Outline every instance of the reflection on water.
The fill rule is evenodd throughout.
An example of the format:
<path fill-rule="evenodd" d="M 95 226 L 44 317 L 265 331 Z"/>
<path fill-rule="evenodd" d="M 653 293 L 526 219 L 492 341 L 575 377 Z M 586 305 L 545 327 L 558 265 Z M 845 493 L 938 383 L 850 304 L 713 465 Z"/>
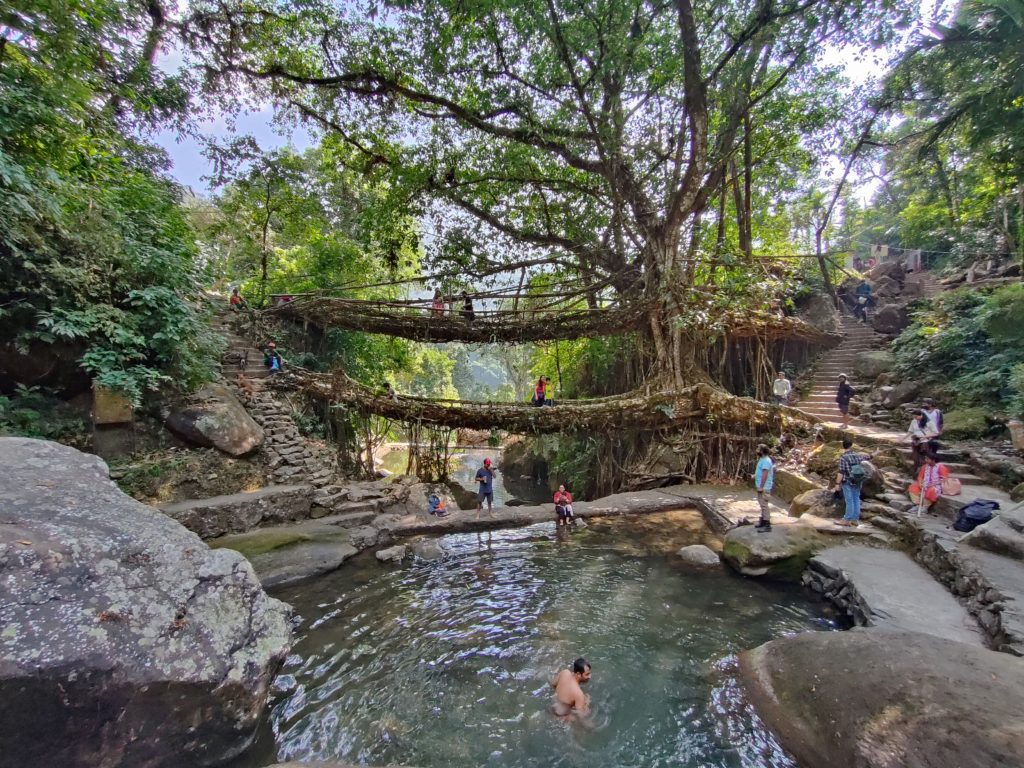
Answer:
<path fill-rule="evenodd" d="M 672 548 L 707 536 L 689 512 L 647 518 L 643 530 L 632 521 L 602 523 L 559 542 L 551 524 L 489 534 L 458 534 L 443 539 L 453 555 L 446 560 L 394 568 L 364 558 L 329 577 L 284 591 L 278 596 L 294 604 L 301 618 L 299 641 L 285 667 L 271 718 L 278 759 L 337 759 L 374 765 L 457 766 L 794 766 L 744 702 L 736 682 L 735 653 L 783 634 L 833 626 L 798 590 L 740 579 L 726 572 L 692 573 L 669 556 L 654 554 L 650 547 L 672 529 Z M 596 707 L 591 725 L 567 725 L 550 716 L 548 676 L 581 654 L 593 662 L 593 679 L 587 689 Z"/>
<path fill-rule="evenodd" d="M 475 494 L 477 487 L 474 478 L 477 471 L 482 465 L 484 458 L 490 457 L 498 467 L 497 481 L 494 485 L 494 505 L 505 505 L 509 499 L 514 498 L 526 504 L 533 504 L 551 502 L 552 494 L 545 485 L 536 485 L 530 478 L 508 477 L 501 468 L 501 448 L 466 448 L 453 451 L 450 480 Z M 380 467 L 396 474 L 404 474 L 407 468 L 409 453 L 408 448 L 398 448 L 385 453 L 381 458 Z"/>

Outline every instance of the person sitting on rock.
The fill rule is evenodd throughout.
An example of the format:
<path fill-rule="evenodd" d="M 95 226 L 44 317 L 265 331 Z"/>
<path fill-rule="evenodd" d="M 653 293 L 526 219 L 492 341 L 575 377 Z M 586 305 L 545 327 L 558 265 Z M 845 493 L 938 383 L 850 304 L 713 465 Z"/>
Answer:
<path fill-rule="evenodd" d="M 248 304 L 243 297 L 241 297 L 239 287 L 234 287 L 229 300 L 229 305 L 232 310 L 237 312 L 248 308 Z"/>
<path fill-rule="evenodd" d="M 918 505 L 918 515 L 923 511 L 929 511 L 943 494 L 943 483 L 950 475 L 950 470 L 938 460 L 937 453 L 930 452 L 925 455 L 925 462 L 918 471 L 917 480 L 909 486 L 908 491 L 911 501 Z"/>
<path fill-rule="evenodd" d="M 568 492 L 564 484 L 559 486 L 558 490 L 554 494 L 553 500 L 557 517 L 556 526 L 561 525 L 567 525 L 574 520 L 573 499 L 572 494 Z"/>
<path fill-rule="evenodd" d="M 934 439 L 937 435 L 931 422 L 923 410 L 919 409 L 914 411 L 908 430 L 911 443 L 911 448 L 915 471 L 923 465 L 926 453 L 937 451 L 937 444 Z"/>
<path fill-rule="evenodd" d="M 283 369 L 284 359 L 277 350 L 275 342 L 272 341 L 268 343 L 267 347 L 264 351 L 264 364 L 272 375 L 278 373 Z"/>
<path fill-rule="evenodd" d="M 439 517 L 443 517 L 448 515 L 445 502 L 437 493 L 431 493 L 428 497 L 428 513 Z"/>

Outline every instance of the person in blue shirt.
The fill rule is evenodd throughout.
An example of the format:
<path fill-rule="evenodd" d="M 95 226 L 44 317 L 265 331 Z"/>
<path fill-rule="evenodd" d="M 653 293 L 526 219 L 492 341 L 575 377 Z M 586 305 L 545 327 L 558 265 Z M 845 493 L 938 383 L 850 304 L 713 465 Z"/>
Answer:
<path fill-rule="evenodd" d="M 490 458 L 485 458 L 482 466 L 477 472 L 474 478 L 474 482 L 479 483 L 478 492 L 478 504 L 476 512 L 476 518 L 478 521 L 482 510 L 483 503 L 486 499 L 489 516 L 493 517 L 492 504 L 493 506 L 493 482 L 496 474 L 496 470 L 492 468 Z"/>
<path fill-rule="evenodd" d="M 755 470 L 754 476 L 757 493 L 757 499 L 760 510 L 760 518 L 755 530 L 762 532 L 767 532 L 771 530 L 770 517 L 768 502 L 768 497 L 772 491 L 774 479 L 774 464 L 769 455 L 769 447 L 764 444 L 759 444 L 757 450 L 759 458 Z"/>

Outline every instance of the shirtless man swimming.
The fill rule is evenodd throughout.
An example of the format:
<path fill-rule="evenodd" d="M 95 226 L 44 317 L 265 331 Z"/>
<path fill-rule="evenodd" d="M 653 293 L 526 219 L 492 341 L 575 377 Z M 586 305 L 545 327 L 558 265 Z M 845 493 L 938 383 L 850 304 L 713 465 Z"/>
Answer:
<path fill-rule="evenodd" d="M 567 719 L 573 715 L 585 715 L 589 713 L 589 696 L 585 695 L 580 686 L 591 679 L 591 665 L 582 657 L 575 660 L 570 669 L 563 669 L 550 681 L 554 689 L 554 703 L 552 709 L 555 715 L 563 719 Z"/>

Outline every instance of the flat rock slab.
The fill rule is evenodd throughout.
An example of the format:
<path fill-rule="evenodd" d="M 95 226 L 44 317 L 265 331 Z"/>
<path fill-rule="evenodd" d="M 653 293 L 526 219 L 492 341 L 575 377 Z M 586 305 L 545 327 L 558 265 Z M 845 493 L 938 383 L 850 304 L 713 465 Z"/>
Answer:
<path fill-rule="evenodd" d="M 780 737 L 783 744 L 805 768 L 1006 768 L 1021 766 L 1024 753 L 1024 664 L 1013 656 L 927 634 L 873 629 L 806 633 L 773 641 L 740 655 L 741 680 L 759 715 Z"/>
<path fill-rule="evenodd" d="M 249 561 L 264 587 L 269 589 L 310 579 L 336 570 L 360 550 L 352 544 L 349 530 L 341 526 L 332 524 L 332 518 L 322 518 L 288 525 L 262 528 L 245 533 L 220 537 L 207 542 L 213 548 L 232 549 L 244 555 Z"/>
<path fill-rule="evenodd" d="M 185 501 L 159 506 L 160 511 L 177 521 L 203 538 L 207 539 L 234 533 L 242 533 L 262 525 L 270 525 L 310 518 L 313 486 L 305 485 L 277 485 L 266 487 L 256 491 Z"/>
<path fill-rule="evenodd" d="M 977 646 L 984 646 L 983 636 L 975 620 L 957 600 L 923 568 L 901 551 L 850 545 L 830 548 L 813 557 L 811 565 L 841 571 L 852 584 L 870 611 L 868 618 L 871 625 L 882 629 L 918 632 Z"/>

